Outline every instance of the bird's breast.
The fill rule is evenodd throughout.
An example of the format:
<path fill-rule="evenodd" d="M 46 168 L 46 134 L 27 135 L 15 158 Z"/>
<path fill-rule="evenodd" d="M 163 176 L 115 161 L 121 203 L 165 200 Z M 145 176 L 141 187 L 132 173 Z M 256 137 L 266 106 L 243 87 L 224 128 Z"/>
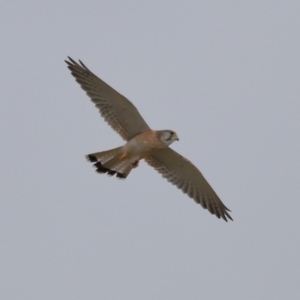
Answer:
<path fill-rule="evenodd" d="M 133 138 L 124 145 L 124 150 L 131 156 L 139 157 L 139 159 L 145 158 L 145 157 L 150 155 L 156 151 L 166 147 L 166 145 L 159 140 L 155 131 L 151 130 L 140 134 Z"/>

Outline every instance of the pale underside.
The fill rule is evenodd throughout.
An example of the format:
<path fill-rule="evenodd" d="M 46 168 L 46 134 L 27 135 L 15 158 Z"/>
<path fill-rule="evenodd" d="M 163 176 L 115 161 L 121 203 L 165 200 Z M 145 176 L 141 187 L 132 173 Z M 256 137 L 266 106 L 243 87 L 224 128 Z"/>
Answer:
<path fill-rule="evenodd" d="M 66 62 L 72 74 L 83 89 L 95 104 L 104 119 L 124 140 L 129 141 L 141 134 L 150 131 L 150 127 L 146 123 L 134 105 L 126 98 L 120 94 L 95 75 L 80 61 L 80 65 L 70 58 Z M 145 157 L 145 161 L 151 166 L 155 168 L 160 174 L 170 182 L 175 185 L 204 208 L 209 210 L 214 215 L 227 221 L 227 218 L 232 219 L 228 213 L 229 209 L 225 206 L 198 169 L 192 163 L 170 148 L 169 147 L 153 152 Z M 100 159 L 95 156 L 96 162 L 100 168 L 103 167 L 103 173 L 107 173 L 112 176 L 117 172 L 103 166 Z M 127 172 L 136 167 L 139 163 L 133 161 L 130 167 L 126 164 Z M 126 158 L 121 156 L 116 156 L 121 162 Z"/>

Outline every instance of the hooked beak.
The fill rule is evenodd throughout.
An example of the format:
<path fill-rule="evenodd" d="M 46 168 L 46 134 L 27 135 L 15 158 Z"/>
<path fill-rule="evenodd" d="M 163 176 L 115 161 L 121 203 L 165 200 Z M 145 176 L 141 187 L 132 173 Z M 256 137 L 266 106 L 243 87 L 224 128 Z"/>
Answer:
<path fill-rule="evenodd" d="M 172 139 L 175 140 L 179 141 L 179 139 L 176 133 L 174 133 Z"/>

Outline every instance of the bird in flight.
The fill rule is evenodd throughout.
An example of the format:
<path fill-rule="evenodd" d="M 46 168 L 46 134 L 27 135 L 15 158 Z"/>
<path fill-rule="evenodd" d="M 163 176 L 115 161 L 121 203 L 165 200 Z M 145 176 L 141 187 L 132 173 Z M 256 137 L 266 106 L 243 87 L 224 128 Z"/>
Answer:
<path fill-rule="evenodd" d="M 201 173 L 191 162 L 169 147 L 175 141 L 179 140 L 177 134 L 171 130 L 163 130 L 155 131 L 150 128 L 140 114 L 135 106 L 125 97 L 119 93 L 95 75 L 79 60 L 79 64 L 69 57 L 69 61 L 65 60 L 71 73 L 99 110 L 101 115 L 105 120 L 126 142 L 123 146 L 106 151 L 98 152 L 86 155 L 87 160 L 93 163 L 97 173 L 106 173 L 111 176 L 115 175 L 119 178 L 125 179 L 134 168 L 138 167 L 139 161 L 143 159 L 151 166 L 155 169 L 165 178 L 180 189 L 204 208 L 219 218 L 228 219 L 233 220 L 227 211 L 231 211 L 225 206 Z"/>

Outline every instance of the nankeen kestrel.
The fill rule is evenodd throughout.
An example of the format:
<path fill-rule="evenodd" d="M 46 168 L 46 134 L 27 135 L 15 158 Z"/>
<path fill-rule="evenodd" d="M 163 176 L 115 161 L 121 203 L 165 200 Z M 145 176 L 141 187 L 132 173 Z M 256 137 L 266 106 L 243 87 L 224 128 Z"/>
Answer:
<path fill-rule="evenodd" d="M 67 63 L 72 75 L 95 104 L 104 119 L 126 142 L 123 146 L 106 151 L 94 153 L 86 155 L 87 160 L 93 163 L 98 173 L 106 173 L 111 176 L 116 174 L 117 177 L 125 179 L 133 168 L 137 167 L 140 160 L 144 158 L 146 162 L 157 170 L 162 176 L 200 204 L 211 213 L 227 221 L 227 218 L 232 219 L 228 212 L 229 210 L 222 202 L 198 169 L 188 160 L 170 148 L 168 146 L 176 140 L 179 141 L 177 134 L 171 130 L 161 130 L 157 131 L 151 130 L 140 114 L 135 106 L 127 99 L 95 75 L 80 61 L 80 65 L 69 57 Z"/>

